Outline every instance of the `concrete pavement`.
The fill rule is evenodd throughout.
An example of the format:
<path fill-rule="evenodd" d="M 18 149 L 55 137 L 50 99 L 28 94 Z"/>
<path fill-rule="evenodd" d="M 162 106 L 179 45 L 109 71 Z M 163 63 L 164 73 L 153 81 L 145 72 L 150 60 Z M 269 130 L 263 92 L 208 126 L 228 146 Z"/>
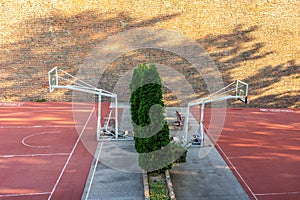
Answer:
<path fill-rule="evenodd" d="M 249 200 L 248 196 L 226 163 L 220 155 L 209 139 L 210 138 L 205 137 L 204 147 L 200 147 L 196 145 L 188 148 L 187 158 L 187 162 L 174 167 L 170 171 L 171 178 L 173 183 L 174 190 L 177 200 L 196 200 L 200 199 L 207 200 Z M 167 114 L 169 116 L 169 124 L 171 124 L 175 117 L 171 117 L 175 115 L 176 110 L 180 112 L 186 117 L 185 108 L 167 108 Z M 191 130 L 189 130 L 188 137 L 190 140 L 198 127 L 198 123 L 190 113 L 189 123 L 191 126 Z M 185 135 L 183 131 L 174 129 L 172 129 L 170 135 L 180 137 Z"/>
<path fill-rule="evenodd" d="M 218 152 L 210 142 L 206 137 L 204 147 L 191 147 L 188 149 L 187 162 L 174 167 L 170 172 L 176 197 L 177 200 L 196 200 L 200 199 L 209 200 L 249 200 L 249 198 L 234 175 Z M 138 169 L 135 150 L 133 141 L 120 141 L 111 143 L 99 143 L 96 155 L 101 151 L 100 160 L 107 161 L 108 165 L 101 163 L 95 159 L 93 163 L 82 199 L 99 200 L 139 200 L 144 199 L 144 195 L 143 180 L 141 170 Z M 168 108 L 167 111 L 168 120 L 171 124 L 175 117 L 175 111 L 185 112 L 183 108 Z M 126 121 L 126 130 L 130 129 L 129 123 L 130 117 L 129 106 L 124 107 L 122 120 Z M 120 168 L 114 166 L 115 163 L 110 164 L 109 159 L 117 154 L 114 149 L 125 150 L 118 155 L 118 166 L 124 166 Z M 179 130 L 171 130 L 171 136 L 181 136 L 183 133 Z M 197 122 L 193 118 L 190 122 L 193 130 L 197 127 Z M 123 152 L 130 152 L 128 154 Z M 138 173 L 131 173 L 134 171 Z M 193 132 L 194 130 L 189 131 Z"/>
<path fill-rule="evenodd" d="M 248 196 L 243 189 L 236 178 L 220 155 L 215 148 L 211 151 L 203 158 L 199 159 L 199 148 L 188 148 L 187 162 L 173 168 L 170 172 L 173 185 L 177 200 L 187 200 L 185 199 L 194 200 L 202 199 L 205 200 L 249 200 Z"/>

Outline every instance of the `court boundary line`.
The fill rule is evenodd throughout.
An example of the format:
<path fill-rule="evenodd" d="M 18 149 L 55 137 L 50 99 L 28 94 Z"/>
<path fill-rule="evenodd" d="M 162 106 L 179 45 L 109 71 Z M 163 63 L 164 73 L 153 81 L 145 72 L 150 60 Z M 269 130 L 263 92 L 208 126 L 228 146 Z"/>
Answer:
<path fill-rule="evenodd" d="M 228 162 L 227 165 L 229 164 L 230 165 L 229 168 L 233 170 L 240 179 L 244 185 L 250 193 L 254 198 L 255 200 L 259 200 L 258 199 L 254 193 L 251 189 L 250 187 L 239 172 L 238 171 L 236 168 L 227 156 L 223 150 L 217 142 L 218 140 L 216 141 L 213 136 L 212 137 L 209 131 L 206 127 L 205 125 L 204 128 L 206 130 L 206 134 L 210 139 L 214 141 L 214 145 L 217 147 L 218 152 L 222 154 L 223 159 L 226 159 L 225 163 L 226 161 Z"/>
<path fill-rule="evenodd" d="M 86 112 L 91 110 L 85 109 L 75 109 L 71 107 L 72 108 L 67 107 L 69 108 L 65 107 L 67 108 L 56 110 L 49 110 L 43 111 L 45 110 L 41 111 L 40 109 L 35 111 L 35 110 L 30 111 L 33 113 L 45 113 L 43 112 L 52 113 L 64 111 L 65 113 L 66 111 L 71 112 L 73 113 L 74 111 L 81 112 Z M 5 117 L 13 115 L 20 114 L 28 111 L 17 111 L 19 112 L 8 113 L 0 114 L 0 117 Z M 56 108 L 60 108 L 58 107 L 47 107 L 52 109 Z M 37 108 L 35 107 L 29 107 L 32 109 Z M 39 106 L 38 108 L 40 108 Z"/>
<path fill-rule="evenodd" d="M 95 174 L 98 164 L 100 155 L 102 150 L 102 147 L 104 142 L 102 140 L 99 151 L 97 153 L 97 157 L 96 161 L 92 174 L 88 189 L 87 190 L 85 198 L 85 200 L 88 200 L 89 195 L 93 182 L 93 181 Z"/>
<path fill-rule="evenodd" d="M 69 153 L 50 153 L 46 154 L 19 154 L 21 155 L 16 154 L 12 155 L 14 154 L 8 155 L 10 154 L 6 155 L 0 155 L 0 158 L 7 158 L 22 157 L 31 157 L 46 156 L 66 156 L 71 154 Z"/>
<path fill-rule="evenodd" d="M 243 156 L 231 156 L 227 158 L 230 159 L 247 159 L 251 158 L 260 159 L 264 157 L 262 156 L 256 156 L 247 155 Z M 269 155 L 268 157 L 270 157 Z"/>
<path fill-rule="evenodd" d="M 49 192 L 39 192 L 35 193 L 28 193 L 14 194 L 0 194 L 0 198 L 10 197 L 14 197 L 27 196 L 42 195 L 46 195 L 51 193 Z"/>
<path fill-rule="evenodd" d="M 300 191 L 296 191 L 298 192 L 281 192 L 267 193 L 258 193 L 254 195 L 261 196 L 268 196 L 281 195 L 300 194 Z"/>
<path fill-rule="evenodd" d="M 254 117 L 246 116 L 242 114 L 238 113 L 240 114 L 234 114 L 230 113 L 229 115 L 228 110 L 229 109 L 230 111 L 230 108 L 228 108 L 227 110 L 226 108 L 225 115 L 223 114 L 216 114 L 213 116 L 224 116 L 228 117 L 227 116 L 243 118 L 255 120 L 256 118 Z M 283 122 L 279 122 L 275 120 L 273 119 L 265 118 L 263 119 L 269 122 L 271 122 L 276 121 L 276 123 L 285 125 L 287 123 Z M 261 111 L 259 110 L 263 108 L 253 108 L 255 109 L 259 109 L 258 110 L 253 112 L 269 113 L 281 113 L 279 112 L 267 112 Z M 194 112 L 193 115 L 197 122 L 200 121 L 194 116 L 195 114 Z M 283 112 L 286 113 L 296 113 L 296 111 L 292 112 Z M 201 111 L 199 113 L 195 113 L 200 115 Z M 251 107 L 250 109 L 252 109 Z M 195 110 L 197 110 L 196 108 Z"/>
<path fill-rule="evenodd" d="M 75 105 L 78 105 L 83 107 L 84 108 L 88 107 L 88 105 L 95 105 L 91 102 L 80 103 L 68 102 L 54 102 L 48 101 L 50 102 L 46 102 L 43 106 L 43 104 L 39 102 L 27 102 L 15 103 L 11 104 L 4 102 L 0 102 L 0 107 L 7 108 L 41 108 L 47 104 L 53 104 L 58 103 L 62 106 L 48 106 L 48 108 L 72 108 L 74 104 Z M 38 106 L 34 106 L 36 105 L 40 105 Z M 33 105 L 34 103 L 35 105 Z"/>
<path fill-rule="evenodd" d="M 56 189 L 62 177 L 64 172 L 67 167 L 67 166 L 69 163 L 72 156 L 75 151 L 76 148 L 78 144 L 81 139 L 81 137 L 83 134 L 87 126 L 87 125 L 89 122 L 95 109 L 94 107 L 90 112 L 90 114 L 80 134 L 71 152 L 70 153 L 70 154 L 60 174 L 48 198 L 48 200 L 50 200 Z"/>
<path fill-rule="evenodd" d="M 232 166 L 228 166 L 233 169 L 243 183 L 251 194 L 256 200 L 258 200 L 258 199 L 251 189 L 250 187 L 241 175 L 233 164 L 222 149 L 218 143 L 215 143 L 215 144 L 220 151 L 221 151 L 223 155 L 229 163 Z"/>
<path fill-rule="evenodd" d="M 17 126 L 11 125 L 7 125 L 9 126 L 0 126 L 0 129 L 13 129 L 26 128 L 30 129 L 30 128 L 34 129 L 39 128 L 75 128 L 75 125 L 55 125 L 51 126 L 35 125 L 15 125 Z M 79 125 L 78 127 L 80 127 Z"/>

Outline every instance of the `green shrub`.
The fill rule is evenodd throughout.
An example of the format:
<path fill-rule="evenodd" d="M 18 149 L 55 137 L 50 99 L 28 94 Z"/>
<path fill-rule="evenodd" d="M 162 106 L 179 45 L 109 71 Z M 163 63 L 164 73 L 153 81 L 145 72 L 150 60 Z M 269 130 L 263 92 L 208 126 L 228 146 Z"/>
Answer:
<path fill-rule="evenodd" d="M 164 165 L 160 164 L 158 170 L 163 170 L 170 169 L 172 165 L 167 162 L 161 162 L 162 157 L 158 156 L 164 151 L 159 151 L 170 143 L 169 128 L 164 115 L 165 109 L 162 97 L 162 85 L 160 77 L 155 65 L 140 64 L 134 71 L 130 87 L 131 91 L 131 97 L 130 99 L 132 123 L 133 121 L 135 147 L 139 155 L 139 165 L 146 171 L 151 171 L 156 168 L 157 160 Z"/>
<path fill-rule="evenodd" d="M 46 102 L 46 99 L 39 99 L 39 98 L 35 101 L 38 102 Z"/>

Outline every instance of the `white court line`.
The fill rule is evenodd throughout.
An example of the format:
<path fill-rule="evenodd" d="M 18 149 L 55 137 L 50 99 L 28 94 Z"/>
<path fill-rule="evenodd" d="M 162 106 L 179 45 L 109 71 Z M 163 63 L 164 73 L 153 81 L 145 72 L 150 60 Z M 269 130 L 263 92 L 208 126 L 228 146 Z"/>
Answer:
<path fill-rule="evenodd" d="M 88 103 L 84 105 L 85 104 L 77 104 L 73 102 L 69 102 L 69 103 L 66 104 L 68 105 L 54 106 L 48 106 L 46 107 L 50 109 L 57 108 L 72 108 L 74 105 L 79 106 L 81 107 L 79 108 L 88 108 L 90 106 L 94 105 L 94 103 L 89 103 L 91 104 Z M 39 106 L 23 105 L 22 108 L 44 108 L 44 106 Z M 11 106 L 7 106 L 8 108 Z"/>
<path fill-rule="evenodd" d="M 101 153 L 102 147 L 104 142 L 102 141 L 99 151 L 97 155 L 96 163 L 95 164 L 92 175 L 89 185 L 86 195 L 86 196 L 85 200 L 88 200 L 89 195 L 93 181 L 95 174 L 96 170 L 99 160 L 100 155 Z"/>
<path fill-rule="evenodd" d="M 6 107 L 0 105 L 0 107 L 9 109 L 12 108 L 20 108 L 20 110 L 29 109 L 35 110 L 38 109 L 43 109 L 43 111 L 32 111 L 35 112 L 40 112 L 55 111 L 59 111 L 59 109 L 74 110 L 82 110 L 89 111 L 89 109 L 93 106 L 95 105 L 91 104 L 90 106 L 83 107 L 79 106 L 74 108 L 72 105 L 68 106 L 60 107 L 58 106 L 46 107 L 49 110 L 45 110 L 45 108 L 45 107 L 40 107 L 29 106 L 15 107 L 12 106 L 11 108 L 10 106 Z M 22 112 L 20 111 L 16 113 Z M 53 109 L 54 110 L 51 110 L 49 109 Z"/>
<path fill-rule="evenodd" d="M 230 160 L 220 146 L 215 140 L 213 137 L 214 143 L 215 141 L 215 146 L 219 147 L 218 148 L 229 163 L 230 164 L 232 168 L 236 173 L 240 179 L 244 184 L 251 194 L 256 200 L 258 200 L 254 193 L 253 192 L 250 187 L 246 182 L 238 171 Z M 205 130 L 209 133 L 207 128 L 204 125 Z"/>
<path fill-rule="evenodd" d="M 231 114 L 219 115 L 215 114 L 214 116 L 223 116 L 227 117 L 227 116 L 231 117 L 235 117 L 240 119 L 241 118 L 249 119 L 255 121 L 254 123 L 256 124 L 260 121 L 259 119 L 265 120 L 264 121 L 272 124 L 281 125 L 286 125 L 289 123 L 287 122 L 283 122 L 273 119 L 266 118 L 265 116 L 249 116 L 242 114 Z M 294 132 L 299 130 L 295 125 L 294 128 L 290 130 L 287 128 L 283 130 L 285 131 Z M 232 132 L 231 130 L 230 132 Z M 224 124 L 225 126 L 225 123 Z"/>
<path fill-rule="evenodd" d="M 245 185 L 249 191 L 256 200 L 258 200 L 256 196 L 253 192 L 250 187 L 246 182 L 238 171 L 230 160 L 220 146 L 216 143 L 215 142 L 216 147 L 217 145 L 218 147 L 227 160 L 230 164 L 233 169 Z"/>
<path fill-rule="evenodd" d="M 26 113 L 30 112 L 28 113 L 48 113 L 59 112 L 63 112 L 61 111 L 65 112 L 68 111 L 73 112 L 73 111 L 70 107 L 70 109 L 53 110 L 42 110 L 40 109 L 36 111 L 35 110 L 27 111 L 28 110 L 23 111 L 13 112 L 8 113 L 0 114 L 0 117 L 5 116 L 15 115 L 17 114 Z M 34 109 L 33 107 L 30 109 Z"/>
<path fill-rule="evenodd" d="M 16 155 L 18 154 L 14 155 L 0 155 L 0 158 L 7 158 L 22 157 L 30 157 L 45 156 L 66 156 L 71 154 L 69 153 L 52 153 L 48 154 L 24 154 Z"/>
<path fill-rule="evenodd" d="M 69 156 L 59 176 L 50 194 L 48 198 L 48 200 L 50 200 L 59 183 L 66 168 L 69 163 L 70 160 L 78 144 L 81 139 L 81 137 L 83 134 L 86 128 L 88 123 L 89 123 L 90 119 L 91 118 L 93 113 L 95 109 L 94 107 L 91 111 L 89 116 L 79 136 Z"/>
<path fill-rule="evenodd" d="M 58 112 L 65 112 L 63 113 L 69 112 L 73 113 L 74 112 L 87 112 L 91 111 L 88 109 L 84 110 L 86 109 L 76 109 L 68 108 L 68 109 L 52 110 L 41 110 L 33 111 L 35 110 L 31 111 L 21 111 L 8 113 L 0 114 L 0 117 L 15 116 L 17 114 L 28 113 L 26 112 L 35 113 L 46 113 L 46 114 Z M 47 108 L 49 108 L 48 106 Z M 33 110 L 33 107 L 32 108 Z"/>
<path fill-rule="evenodd" d="M 251 158 L 251 159 L 255 158 L 256 159 L 260 159 L 264 157 L 262 156 L 254 156 L 248 155 L 250 156 L 240 156 L 226 157 L 229 159 L 247 159 Z M 276 156 L 272 156 L 271 158 L 274 157 Z M 268 158 L 270 158 L 270 157 L 269 155 Z"/>
<path fill-rule="evenodd" d="M 26 128 L 30 129 L 31 128 L 69 128 L 82 127 L 84 126 L 76 126 L 75 124 L 73 125 L 56 125 L 48 126 L 50 125 L 45 126 L 41 125 L 29 125 L 31 126 L 26 125 L 22 126 L 23 125 L 18 125 L 14 126 L 12 125 L 8 126 L 10 125 L 6 126 L 0 126 L 0 129 L 9 129 L 22 128 L 22 129 Z"/>
<path fill-rule="evenodd" d="M 264 196 L 279 195 L 287 195 L 300 194 L 300 191 L 296 192 L 285 192 L 271 193 L 260 193 L 254 195 L 260 196 Z"/>
<path fill-rule="evenodd" d="M 35 145 L 31 145 L 25 142 L 26 140 L 30 138 L 38 135 L 51 134 L 57 133 L 61 133 L 61 131 L 48 131 L 44 132 L 40 132 L 33 134 L 30 135 L 25 137 L 24 139 L 23 137 L 22 144 L 28 147 L 37 148 L 48 148 L 53 146 L 47 146 Z"/>
<path fill-rule="evenodd" d="M 47 195 L 51 193 L 49 192 L 41 192 L 39 193 L 25 193 L 21 194 L 23 193 L 19 194 L 3 194 L 1 195 L 0 193 L 0 198 L 15 197 L 27 196 L 42 195 Z"/>
<path fill-rule="evenodd" d="M 0 107 L 7 108 L 22 108 L 20 109 L 29 108 L 34 109 L 45 108 L 42 106 L 27 106 L 23 104 L 24 105 L 18 106 L 7 106 L 1 105 L 1 104 L 0 102 Z M 52 106 L 46 107 L 50 109 L 59 108 L 72 108 L 72 107 L 71 103 L 70 106 Z"/>
<path fill-rule="evenodd" d="M 3 107 L 19 107 L 24 105 L 24 103 L 22 102 L 0 102 L 0 106 Z"/>

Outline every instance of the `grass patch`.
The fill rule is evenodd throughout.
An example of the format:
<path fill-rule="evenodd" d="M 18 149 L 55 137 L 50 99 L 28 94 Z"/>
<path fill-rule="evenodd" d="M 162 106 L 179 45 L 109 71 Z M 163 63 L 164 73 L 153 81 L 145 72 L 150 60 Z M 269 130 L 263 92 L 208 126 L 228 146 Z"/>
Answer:
<path fill-rule="evenodd" d="M 170 199 L 168 193 L 167 187 L 164 175 L 164 173 L 149 173 L 149 180 L 150 198 L 152 200 L 168 200 Z"/>
<path fill-rule="evenodd" d="M 150 183 L 150 199 L 153 200 L 169 200 L 168 193 L 167 189 L 165 187 L 167 186 L 163 183 Z"/>

